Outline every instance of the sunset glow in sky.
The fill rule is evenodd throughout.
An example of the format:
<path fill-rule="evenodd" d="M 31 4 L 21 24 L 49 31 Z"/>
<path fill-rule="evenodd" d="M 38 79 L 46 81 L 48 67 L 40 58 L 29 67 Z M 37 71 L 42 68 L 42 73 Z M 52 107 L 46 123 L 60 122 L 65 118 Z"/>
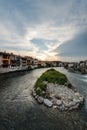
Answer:
<path fill-rule="evenodd" d="M 87 0 L 0 0 L 0 51 L 4 51 L 11 52 L 25 56 L 26 55 L 32 56 L 38 58 L 42 60 L 52 60 L 75 61 L 85 59 L 87 59 Z"/>

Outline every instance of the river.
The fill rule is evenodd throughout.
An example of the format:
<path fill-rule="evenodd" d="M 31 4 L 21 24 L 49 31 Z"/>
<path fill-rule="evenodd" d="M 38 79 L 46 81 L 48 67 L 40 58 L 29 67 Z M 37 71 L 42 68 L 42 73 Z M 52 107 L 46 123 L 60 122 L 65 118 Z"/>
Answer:
<path fill-rule="evenodd" d="M 0 130 L 87 130 L 87 75 L 83 75 L 67 72 L 65 69 L 61 68 L 54 68 L 56 69 L 65 74 L 66 74 L 70 81 L 76 88 L 84 97 L 85 98 L 85 102 L 83 106 L 80 110 L 76 110 L 71 112 L 62 112 L 56 109 L 51 108 L 47 108 L 43 105 L 39 105 L 31 95 L 31 92 L 34 85 L 37 79 L 43 72 L 47 70 L 46 68 L 44 69 L 38 69 L 27 72 L 17 72 L 13 73 L 5 74 L 0 75 Z"/>

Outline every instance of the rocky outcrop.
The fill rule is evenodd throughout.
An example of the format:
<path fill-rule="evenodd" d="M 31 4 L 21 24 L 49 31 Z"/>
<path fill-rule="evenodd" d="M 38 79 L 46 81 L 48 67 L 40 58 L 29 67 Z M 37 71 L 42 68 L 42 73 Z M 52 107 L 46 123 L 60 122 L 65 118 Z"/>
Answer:
<path fill-rule="evenodd" d="M 75 90 L 74 92 L 74 89 L 68 88 L 68 87 L 64 85 L 60 85 L 51 83 L 47 83 L 46 91 L 42 92 L 42 95 L 40 96 L 36 95 L 35 91 L 33 91 L 33 95 L 37 101 L 37 102 L 41 104 L 43 103 L 45 106 L 50 107 L 56 108 L 62 111 L 67 110 L 72 110 L 77 109 L 84 103 L 84 99 L 82 95 L 78 92 Z"/>

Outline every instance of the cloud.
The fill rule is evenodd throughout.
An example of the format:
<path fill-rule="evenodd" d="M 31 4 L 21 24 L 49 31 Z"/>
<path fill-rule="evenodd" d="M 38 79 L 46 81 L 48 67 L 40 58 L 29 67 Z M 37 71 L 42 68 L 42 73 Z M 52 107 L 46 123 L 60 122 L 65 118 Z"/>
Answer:
<path fill-rule="evenodd" d="M 63 1 L 57 0 L 0 0 L 0 50 L 3 51 L 1 50 L 15 51 L 16 53 L 20 53 L 24 55 L 28 54 L 29 55 L 38 57 L 42 59 L 42 57 L 45 59 L 54 59 L 58 59 L 57 55 L 56 57 L 57 52 L 51 52 L 59 46 L 73 38 L 76 33 L 79 32 L 87 27 L 87 1 L 85 0 L 61 0 Z M 60 47 L 61 55 L 62 56 L 63 55 Z"/>
<path fill-rule="evenodd" d="M 31 40 L 31 43 L 35 45 L 41 50 L 43 50 L 43 51 L 48 49 L 46 45 L 45 44 L 46 40 L 37 38 L 36 40 L 35 38 Z"/>
<path fill-rule="evenodd" d="M 31 40 L 30 41 L 30 42 L 38 47 L 39 49 L 44 51 L 45 50 L 46 51 L 52 48 L 53 50 L 53 46 L 58 43 L 58 41 L 54 39 L 54 40 L 43 39 L 39 38 L 35 38 Z"/>
<path fill-rule="evenodd" d="M 59 1 L 61 0 L 27 0 L 9 0 L 0 0 L 0 13 L 1 21 L 5 23 L 6 24 L 12 23 L 19 32 L 20 35 L 25 33 L 28 26 L 32 26 L 40 24 L 43 24 L 47 22 L 56 26 L 59 26 L 64 25 L 68 23 L 69 24 L 73 22 L 73 24 L 77 24 L 82 23 L 82 24 L 86 22 L 87 24 L 87 18 L 84 16 L 87 16 L 86 10 L 87 11 L 86 4 L 87 6 L 87 1 L 85 0 L 74 0 L 72 1 L 68 0 L 64 1 L 66 0 Z"/>
<path fill-rule="evenodd" d="M 73 39 L 67 41 L 61 45 L 55 50 L 57 53 L 57 55 L 64 58 L 65 57 L 66 58 L 70 58 L 70 57 L 74 58 L 78 58 L 77 59 L 81 57 L 85 57 L 86 60 L 87 56 L 87 30 L 85 31 L 83 31 L 78 34 L 74 37 L 73 38 Z"/>

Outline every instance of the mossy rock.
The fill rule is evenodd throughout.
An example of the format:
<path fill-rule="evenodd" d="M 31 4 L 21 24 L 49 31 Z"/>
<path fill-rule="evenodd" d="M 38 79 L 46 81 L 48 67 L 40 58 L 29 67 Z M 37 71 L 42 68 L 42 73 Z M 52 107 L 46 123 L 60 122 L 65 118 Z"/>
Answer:
<path fill-rule="evenodd" d="M 48 70 L 41 75 L 40 78 L 39 77 L 35 84 L 34 89 L 37 95 L 41 95 L 42 91 L 46 91 L 46 89 L 47 85 L 43 82 L 45 81 L 49 83 L 55 83 L 60 85 L 64 85 L 67 81 L 67 77 L 63 74 L 59 72 L 54 69 L 50 69 Z"/>

